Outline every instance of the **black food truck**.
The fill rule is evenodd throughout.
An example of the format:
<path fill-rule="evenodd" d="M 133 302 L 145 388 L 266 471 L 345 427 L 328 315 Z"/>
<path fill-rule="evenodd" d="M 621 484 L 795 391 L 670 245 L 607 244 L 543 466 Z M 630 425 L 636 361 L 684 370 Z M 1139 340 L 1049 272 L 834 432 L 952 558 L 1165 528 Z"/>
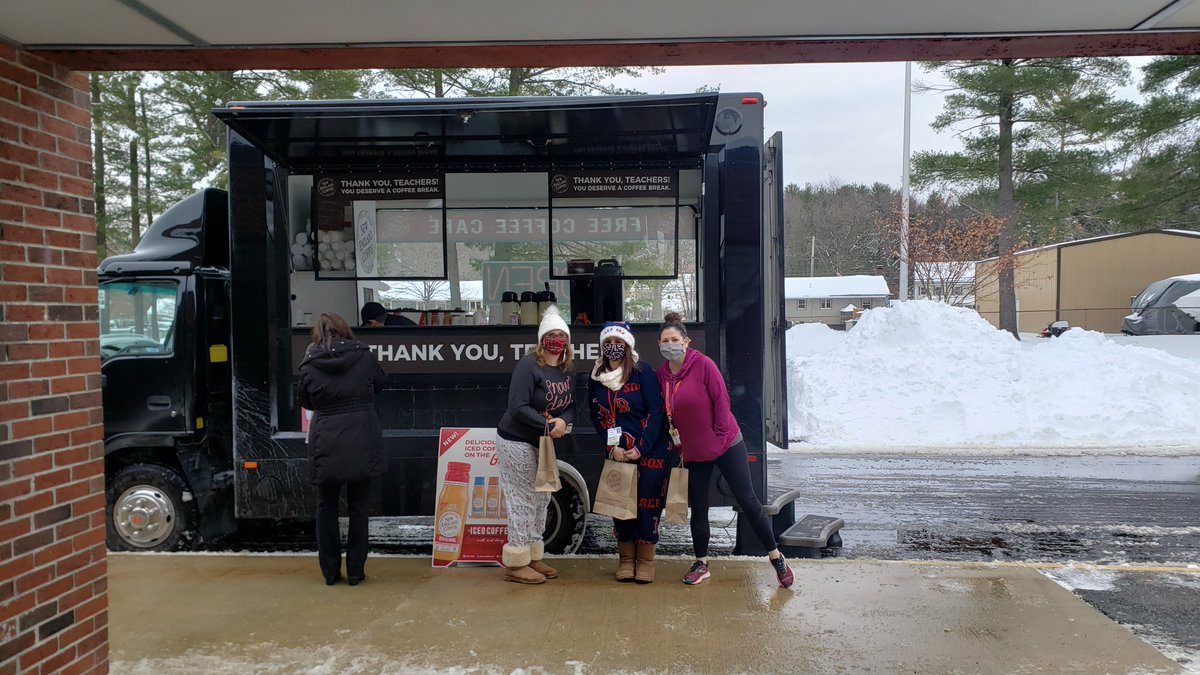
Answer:
<path fill-rule="evenodd" d="M 505 408 L 510 369 L 535 340 L 538 315 L 553 303 L 570 322 L 578 372 L 576 429 L 558 448 L 564 488 L 552 498 L 546 540 L 550 552 L 574 551 L 583 539 L 590 497 L 603 461 L 601 443 L 587 422 L 586 377 L 596 353 L 600 323 L 617 318 L 632 322 L 641 355 L 657 365 L 657 328 L 667 310 L 682 313 L 694 344 L 721 365 L 748 448 L 756 492 L 767 501 L 766 444 L 786 442 L 780 157 L 778 136 L 763 144 L 763 101 L 757 93 L 617 97 L 235 103 L 213 111 L 228 127 L 229 191 L 203 190 L 158 217 L 133 253 L 107 258 L 99 267 L 109 545 L 126 550 L 166 550 L 232 533 L 241 519 L 313 519 L 315 509 L 303 412 L 297 400 L 298 367 L 314 316 L 331 311 L 358 325 L 362 305 L 375 301 L 391 309 L 383 327 L 355 329 L 378 355 L 389 380 L 378 401 L 389 467 L 372 500 L 375 516 L 433 515 L 440 428 L 495 426 Z M 772 504 L 781 531 L 792 523 L 793 490 Z M 733 504 L 721 483 L 713 504 Z M 758 542 L 739 537 L 739 550 L 752 553 Z"/>

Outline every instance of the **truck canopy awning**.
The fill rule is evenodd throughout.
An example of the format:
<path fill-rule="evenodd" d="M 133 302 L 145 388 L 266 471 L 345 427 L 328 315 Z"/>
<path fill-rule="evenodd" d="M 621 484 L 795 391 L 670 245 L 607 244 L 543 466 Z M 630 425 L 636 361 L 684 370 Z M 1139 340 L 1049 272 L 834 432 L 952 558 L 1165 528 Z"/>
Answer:
<path fill-rule="evenodd" d="M 213 111 L 218 118 L 277 162 L 296 169 L 361 164 L 398 165 L 489 161 L 499 164 L 526 162 L 534 158 L 561 162 L 598 160 L 637 161 L 697 159 L 707 151 L 718 98 L 716 94 L 645 97 L 566 97 L 233 103 Z"/>

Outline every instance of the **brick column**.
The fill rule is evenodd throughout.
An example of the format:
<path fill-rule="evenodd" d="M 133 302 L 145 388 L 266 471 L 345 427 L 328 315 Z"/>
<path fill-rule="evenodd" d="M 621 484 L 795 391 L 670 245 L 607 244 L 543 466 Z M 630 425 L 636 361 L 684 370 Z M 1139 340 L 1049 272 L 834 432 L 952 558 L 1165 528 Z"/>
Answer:
<path fill-rule="evenodd" d="M 105 672 L 108 667 L 104 474 L 98 342 L 96 271 L 96 226 L 93 208 L 88 84 L 87 77 L 0 42 L 0 673 Z"/>

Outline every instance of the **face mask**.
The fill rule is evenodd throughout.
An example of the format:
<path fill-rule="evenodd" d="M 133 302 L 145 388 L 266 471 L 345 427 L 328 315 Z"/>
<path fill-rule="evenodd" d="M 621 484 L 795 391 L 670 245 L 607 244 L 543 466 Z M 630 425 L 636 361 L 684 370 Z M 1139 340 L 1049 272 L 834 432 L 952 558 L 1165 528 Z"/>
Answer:
<path fill-rule="evenodd" d="M 622 360 L 625 356 L 626 350 L 624 343 L 610 343 L 601 345 L 602 353 L 606 359 L 614 361 Z"/>
<path fill-rule="evenodd" d="M 545 337 L 542 342 L 543 349 L 548 353 L 556 356 L 561 354 L 565 351 L 567 344 L 567 339 L 558 337 Z"/>
<path fill-rule="evenodd" d="M 676 361 L 681 360 L 684 356 L 686 348 L 683 344 L 678 343 L 660 344 L 660 352 L 664 358 L 670 361 Z"/>

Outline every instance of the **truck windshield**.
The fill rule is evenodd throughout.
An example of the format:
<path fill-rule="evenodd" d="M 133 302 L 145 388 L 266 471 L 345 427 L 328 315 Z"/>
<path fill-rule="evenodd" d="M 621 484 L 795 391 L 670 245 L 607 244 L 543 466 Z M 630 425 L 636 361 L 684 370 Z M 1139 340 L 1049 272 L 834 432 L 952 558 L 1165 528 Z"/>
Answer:
<path fill-rule="evenodd" d="M 101 361 L 120 355 L 168 355 L 173 353 L 178 287 L 174 281 L 166 280 L 140 281 L 116 281 L 102 284 L 99 291 Z"/>

